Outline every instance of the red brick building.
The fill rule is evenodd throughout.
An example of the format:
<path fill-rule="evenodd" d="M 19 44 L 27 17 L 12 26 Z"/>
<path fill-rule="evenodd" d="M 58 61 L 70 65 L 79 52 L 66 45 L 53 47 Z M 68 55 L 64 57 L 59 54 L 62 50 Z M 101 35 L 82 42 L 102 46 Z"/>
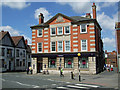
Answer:
<path fill-rule="evenodd" d="M 117 49 L 117 60 L 118 66 L 118 70 L 120 73 L 120 22 L 116 22 L 115 26 L 116 32 L 116 37 Z"/>
<path fill-rule="evenodd" d="M 41 13 L 40 12 L 39 19 L 39 24 L 34 26 L 29 27 L 32 29 L 32 51 L 33 63 L 32 67 L 33 69 L 33 73 L 41 72 L 43 70 L 47 70 L 50 72 L 59 72 L 59 68 L 64 68 L 64 72 L 72 72 L 70 71 L 78 72 L 78 69 L 81 69 L 81 72 L 95 74 L 101 71 L 102 71 L 104 64 L 103 47 L 103 43 L 101 37 L 101 30 L 102 30 L 99 24 L 96 19 L 96 6 L 94 2 L 92 7 L 93 13 L 93 17 L 92 19 L 90 13 L 88 13 L 87 12 L 86 17 L 76 16 L 72 16 L 70 17 L 63 14 L 59 13 L 54 16 L 46 22 L 44 22 L 44 15 Z"/>
<path fill-rule="evenodd" d="M 106 60 L 105 64 L 109 64 L 115 66 L 113 67 L 117 67 L 117 52 L 116 51 L 108 52 L 106 51 L 108 50 L 105 50 L 106 58 L 105 56 Z"/>

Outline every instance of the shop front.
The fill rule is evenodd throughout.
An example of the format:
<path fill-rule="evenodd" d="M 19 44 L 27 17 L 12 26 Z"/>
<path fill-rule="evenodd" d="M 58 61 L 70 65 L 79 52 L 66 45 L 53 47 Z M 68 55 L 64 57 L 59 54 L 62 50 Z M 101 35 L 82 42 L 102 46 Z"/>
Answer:
<path fill-rule="evenodd" d="M 33 58 L 38 58 L 36 59 L 37 65 L 37 73 L 44 71 L 47 71 L 48 69 L 49 73 L 59 73 L 60 68 L 63 68 L 65 74 L 66 73 L 70 72 L 72 71 L 78 73 L 78 72 L 80 68 L 81 72 L 94 73 L 96 73 L 96 54 L 94 53 L 93 52 L 91 56 L 91 53 L 81 53 L 81 56 L 76 55 L 79 53 L 69 53 L 71 54 L 66 53 L 62 54 L 64 53 L 60 54 L 59 53 L 57 54 L 46 54 L 36 55 L 38 54 L 33 55 Z M 34 65 L 36 64 L 34 63 L 33 63 Z M 40 56 L 42 57 L 39 57 Z"/>

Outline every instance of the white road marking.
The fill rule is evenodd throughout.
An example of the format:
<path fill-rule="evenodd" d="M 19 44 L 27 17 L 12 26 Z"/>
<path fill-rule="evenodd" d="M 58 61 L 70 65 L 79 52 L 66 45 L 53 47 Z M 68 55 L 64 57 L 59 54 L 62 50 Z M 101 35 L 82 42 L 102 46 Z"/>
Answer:
<path fill-rule="evenodd" d="M 35 88 L 39 88 L 39 86 L 34 86 L 36 87 L 32 87 Z"/>
<path fill-rule="evenodd" d="M 49 79 L 46 80 L 53 81 L 55 80 Z"/>
<path fill-rule="evenodd" d="M 55 85 L 57 84 L 53 84 L 51 85 Z"/>
<path fill-rule="evenodd" d="M 63 87 L 56 87 L 59 89 L 67 89 L 69 88 Z"/>
<path fill-rule="evenodd" d="M 39 88 L 39 86 L 35 85 L 24 84 L 20 82 L 15 82 L 17 83 L 21 85 L 28 86 L 32 86 L 34 88 Z M 12 81 L 14 82 L 16 81 Z"/>
<path fill-rule="evenodd" d="M 0 78 L 2 81 L 5 81 L 5 79 Z"/>
<path fill-rule="evenodd" d="M 65 83 L 69 83 L 71 82 L 67 82 Z"/>
<path fill-rule="evenodd" d="M 19 77 L 21 76 L 17 76 L 15 77 Z"/>
<path fill-rule="evenodd" d="M 96 88 L 101 86 L 92 85 L 80 84 L 76 84 L 74 85 L 83 86 L 93 87 Z"/>
<path fill-rule="evenodd" d="M 21 85 L 27 86 L 31 86 L 32 85 L 26 84 L 21 83 L 19 82 L 15 82 Z"/>
<path fill-rule="evenodd" d="M 78 88 L 82 88 L 89 89 L 86 87 L 82 87 L 71 85 L 67 85 L 67 87 Z"/>

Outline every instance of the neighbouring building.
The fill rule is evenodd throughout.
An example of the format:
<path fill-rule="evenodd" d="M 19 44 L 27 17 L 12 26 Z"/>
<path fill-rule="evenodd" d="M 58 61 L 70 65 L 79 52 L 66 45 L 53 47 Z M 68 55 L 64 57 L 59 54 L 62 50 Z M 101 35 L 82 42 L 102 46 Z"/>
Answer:
<path fill-rule="evenodd" d="M 26 44 L 23 36 L 17 36 L 11 37 L 9 33 L 10 32 L 2 31 L 0 33 L 1 37 L 0 38 L 0 59 L 2 66 L 1 68 L 3 69 L 1 70 L 2 72 L 7 71 L 16 71 L 20 70 L 22 71 L 26 70 L 28 64 L 27 63 L 31 62 L 30 57 L 32 57 L 28 55 L 30 55 L 30 51 L 28 49 L 29 46 Z M 29 56 L 29 58 L 26 57 Z"/>
<path fill-rule="evenodd" d="M 115 26 L 116 32 L 116 37 L 117 49 L 117 61 L 118 65 L 117 63 L 118 67 L 118 72 L 120 72 L 120 22 L 116 22 Z"/>
<path fill-rule="evenodd" d="M 115 51 L 109 52 L 108 53 L 106 49 L 105 52 L 105 64 L 109 64 L 115 66 L 113 67 L 117 67 L 117 52 Z"/>
<path fill-rule="evenodd" d="M 51 73 L 59 73 L 59 69 L 62 68 L 64 69 L 64 73 L 70 72 L 73 71 L 76 73 L 79 71 L 80 68 L 81 73 L 84 73 L 95 74 L 102 71 L 104 66 L 104 58 L 103 43 L 101 37 L 101 30 L 102 30 L 99 24 L 96 19 L 96 6 L 94 2 L 92 7 L 93 13 L 93 17 L 92 19 L 90 13 L 88 13 L 87 12 L 86 17 L 76 16 L 70 16 L 70 17 L 63 14 L 59 13 L 54 16 L 46 22 L 44 22 L 44 15 L 41 13 L 40 12 L 39 19 L 39 24 L 34 26 L 32 26 L 30 27 L 32 31 L 32 63 L 33 73 L 38 73 L 43 71 L 44 69 L 45 71 L 47 70 Z"/>

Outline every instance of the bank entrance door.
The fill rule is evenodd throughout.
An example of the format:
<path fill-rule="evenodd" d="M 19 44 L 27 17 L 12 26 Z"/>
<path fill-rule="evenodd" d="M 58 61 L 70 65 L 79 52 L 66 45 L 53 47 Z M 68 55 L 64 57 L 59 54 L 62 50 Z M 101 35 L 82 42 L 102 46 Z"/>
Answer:
<path fill-rule="evenodd" d="M 42 72 L 43 68 L 42 67 L 43 62 L 42 59 L 38 59 L 37 62 L 37 73 L 38 73 Z"/>

